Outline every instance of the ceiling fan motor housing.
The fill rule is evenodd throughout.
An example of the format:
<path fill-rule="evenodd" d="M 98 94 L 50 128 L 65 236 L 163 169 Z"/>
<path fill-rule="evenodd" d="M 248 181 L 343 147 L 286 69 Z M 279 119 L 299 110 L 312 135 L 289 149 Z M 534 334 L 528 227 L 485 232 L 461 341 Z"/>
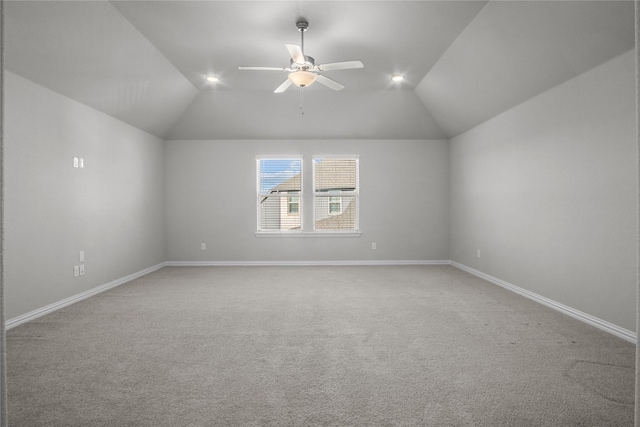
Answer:
<path fill-rule="evenodd" d="M 304 70 L 304 71 L 313 70 L 315 69 L 315 61 L 313 57 L 307 56 L 305 54 L 304 59 L 305 57 L 305 63 L 301 64 L 296 62 L 292 59 L 291 58 L 290 63 L 291 69 Z"/>

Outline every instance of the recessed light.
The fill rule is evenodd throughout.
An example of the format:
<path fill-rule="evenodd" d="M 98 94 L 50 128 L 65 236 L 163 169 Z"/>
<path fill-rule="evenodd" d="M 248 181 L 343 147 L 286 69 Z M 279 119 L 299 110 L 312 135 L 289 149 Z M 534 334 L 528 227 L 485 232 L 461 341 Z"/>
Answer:
<path fill-rule="evenodd" d="M 395 82 L 399 82 L 403 80 L 404 80 L 404 76 L 400 75 L 395 75 L 390 79 Z"/>
<path fill-rule="evenodd" d="M 218 82 L 219 80 L 219 78 L 215 76 L 211 75 L 210 75 L 206 77 L 206 80 L 210 82 Z"/>

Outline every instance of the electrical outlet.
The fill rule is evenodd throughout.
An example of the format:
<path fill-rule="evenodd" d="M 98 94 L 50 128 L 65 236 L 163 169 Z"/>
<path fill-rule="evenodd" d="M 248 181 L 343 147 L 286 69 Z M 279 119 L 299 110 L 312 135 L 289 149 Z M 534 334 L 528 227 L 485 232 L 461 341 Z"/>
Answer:
<path fill-rule="evenodd" d="M 201 243 L 201 250 L 204 250 L 202 251 L 206 250 L 206 243 Z"/>
<path fill-rule="evenodd" d="M 84 264 L 81 264 L 79 267 L 79 275 L 82 276 L 85 274 L 85 268 Z"/>
<path fill-rule="evenodd" d="M 372 250 L 376 250 L 377 249 L 377 245 L 375 242 L 371 244 L 371 248 Z"/>
<path fill-rule="evenodd" d="M 75 266 L 74 265 L 73 270 L 74 277 L 78 277 L 80 274 L 79 268 L 80 268 L 79 266 Z"/>
<path fill-rule="evenodd" d="M 79 260 L 80 262 L 84 262 L 85 260 L 85 253 L 84 251 L 80 251 L 79 254 Z"/>

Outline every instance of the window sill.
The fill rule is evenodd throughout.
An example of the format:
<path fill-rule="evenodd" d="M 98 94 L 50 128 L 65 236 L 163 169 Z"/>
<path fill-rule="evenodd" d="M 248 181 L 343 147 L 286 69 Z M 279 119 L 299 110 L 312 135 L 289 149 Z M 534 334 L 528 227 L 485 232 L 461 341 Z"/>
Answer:
<path fill-rule="evenodd" d="M 281 238 L 285 237 L 302 238 L 325 237 L 361 237 L 361 231 L 319 231 L 307 232 L 295 231 L 273 232 L 267 232 L 259 231 L 255 232 L 255 236 L 260 238 L 265 237 L 274 237 Z"/>

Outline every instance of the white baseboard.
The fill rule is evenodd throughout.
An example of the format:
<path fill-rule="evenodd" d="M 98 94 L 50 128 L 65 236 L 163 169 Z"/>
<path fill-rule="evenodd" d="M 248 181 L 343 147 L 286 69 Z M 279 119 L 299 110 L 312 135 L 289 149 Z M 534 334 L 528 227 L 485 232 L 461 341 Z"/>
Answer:
<path fill-rule="evenodd" d="M 636 333 L 537 294 L 462 264 L 448 260 L 335 260 L 331 261 L 171 261 L 158 264 L 57 302 L 14 318 L 7 320 L 5 326 L 7 330 L 72 304 L 143 276 L 167 266 L 352 266 L 417 265 L 451 265 L 485 280 L 537 302 L 632 343 L 636 343 Z"/>
<path fill-rule="evenodd" d="M 451 265 L 474 275 L 494 284 L 509 290 L 574 318 L 632 343 L 636 343 L 637 334 L 633 332 L 598 318 L 547 298 L 524 289 L 459 263 L 450 260 Z"/>
<path fill-rule="evenodd" d="M 6 330 L 10 329 L 19 325 L 35 319 L 62 308 L 100 293 L 148 274 L 164 267 L 167 263 L 161 263 L 156 265 L 131 274 L 70 297 L 48 305 L 17 317 L 7 320 L 5 326 Z"/>
<path fill-rule="evenodd" d="M 334 260 L 320 261 L 307 260 L 303 261 L 168 261 L 165 266 L 260 266 L 365 266 L 388 265 L 450 265 L 450 260 Z"/>

